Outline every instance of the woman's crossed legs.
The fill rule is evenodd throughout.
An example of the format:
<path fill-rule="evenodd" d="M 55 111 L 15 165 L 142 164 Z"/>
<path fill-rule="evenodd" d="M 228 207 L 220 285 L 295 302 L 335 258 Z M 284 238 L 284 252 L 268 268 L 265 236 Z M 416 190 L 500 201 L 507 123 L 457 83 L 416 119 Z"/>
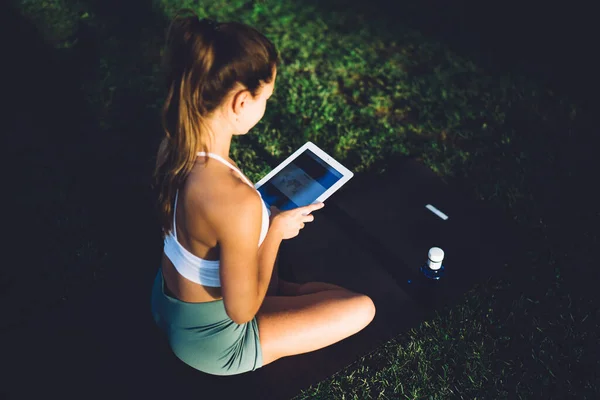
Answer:
<path fill-rule="evenodd" d="M 278 255 L 268 292 L 256 316 L 258 325 L 260 342 L 263 355 L 263 366 L 283 357 L 310 352 L 326 347 L 354 334 L 365 328 L 374 319 L 376 308 L 370 297 L 349 290 L 336 285 L 322 282 L 293 283 L 278 278 Z"/>

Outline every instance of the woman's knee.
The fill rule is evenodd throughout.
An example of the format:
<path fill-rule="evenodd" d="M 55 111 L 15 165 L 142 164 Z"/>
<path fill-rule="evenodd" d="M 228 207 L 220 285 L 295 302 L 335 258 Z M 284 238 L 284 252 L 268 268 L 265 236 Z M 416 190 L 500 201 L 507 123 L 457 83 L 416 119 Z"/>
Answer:
<path fill-rule="evenodd" d="M 376 314 L 376 309 L 375 305 L 373 301 L 369 296 L 362 294 L 360 294 L 361 295 L 359 295 L 361 307 L 360 305 L 360 311 L 365 314 L 364 315 L 368 324 L 369 323 L 373 320 Z"/>

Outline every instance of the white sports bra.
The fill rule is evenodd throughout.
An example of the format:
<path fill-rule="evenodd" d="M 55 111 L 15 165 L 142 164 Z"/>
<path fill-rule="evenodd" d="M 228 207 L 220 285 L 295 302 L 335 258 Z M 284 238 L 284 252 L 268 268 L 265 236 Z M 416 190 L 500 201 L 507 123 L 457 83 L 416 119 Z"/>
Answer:
<path fill-rule="evenodd" d="M 173 217 L 173 229 L 169 234 L 165 235 L 164 244 L 164 253 L 171 261 L 178 272 L 187 279 L 193 282 L 207 286 L 214 287 L 220 287 L 219 264 L 220 266 L 220 260 L 206 260 L 196 256 L 182 246 L 177 240 L 177 234 L 175 221 L 178 191 L 175 198 Z M 206 155 L 220 161 L 239 173 L 242 178 L 252 187 L 255 186 L 243 175 L 241 171 L 219 155 L 212 153 L 198 152 L 197 155 L 202 156 Z M 267 233 L 269 226 L 269 212 L 263 200 L 262 227 L 259 242 L 260 247 Z"/>

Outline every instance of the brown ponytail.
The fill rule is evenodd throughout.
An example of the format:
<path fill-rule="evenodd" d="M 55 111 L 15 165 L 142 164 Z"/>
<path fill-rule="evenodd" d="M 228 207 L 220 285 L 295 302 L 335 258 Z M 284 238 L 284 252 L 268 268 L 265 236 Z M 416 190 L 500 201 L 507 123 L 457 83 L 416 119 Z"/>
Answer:
<path fill-rule="evenodd" d="M 158 213 L 164 236 L 172 229 L 173 206 L 176 190 L 180 188 L 194 165 L 197 151 L 207 151 L 211 138 L 206 129 L 203 120 L 211 115 L 225 100 L 230 92 L 239 82 L 255 97 L 259 94 L 262 84 L 271 82 L 275 66 L 279 65 L 280 60 L 275 47 L 269 39 L 252 27 L 238 22 L 216 23 L 211 20 L 200 20 L 192 9 L 182 9 L 176 13 L 168 29 L 162 64 L 167 93 L 162 110 L 162 124 L 165 134 L 158 150 L 153 184 L 153 188 L 158 190 Z"/>

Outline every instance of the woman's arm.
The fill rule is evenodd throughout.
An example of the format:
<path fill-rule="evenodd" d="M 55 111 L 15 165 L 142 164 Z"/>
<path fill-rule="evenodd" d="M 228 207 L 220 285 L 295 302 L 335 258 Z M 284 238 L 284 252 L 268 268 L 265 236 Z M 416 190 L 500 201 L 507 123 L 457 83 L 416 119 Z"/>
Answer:
<path fill-rule="evenodd" d="M 258 279 L 258 287 L 259 309 L 267 293 L 272 276 L 275 262 L 279 249 L 281 243 L 283 239 L 283 234 L 270 226 L 265 238 L 258 251 L 258 270 L 259 274 Z"/>
<path fill-rule="evenodd" d="M 220 197 L 207 219 L 216 234 L 220 249 L 220 275 L 221 287 L 225 309 L 229 317 L 238 324 L 245 323 L 253 319 L 264 299 L 258 295 L 261 291 L 261 283 L 259 279 L 260 264 L 257 250 L 260 234 L 262 215 L 262 202 L 247 184 L 241 184 L 236 188 L 231 190 L 225 195 Z M 275 239 L 268 238 L 271 243 Z M 276 237 L 275 233 L 269 236 Z"/>

